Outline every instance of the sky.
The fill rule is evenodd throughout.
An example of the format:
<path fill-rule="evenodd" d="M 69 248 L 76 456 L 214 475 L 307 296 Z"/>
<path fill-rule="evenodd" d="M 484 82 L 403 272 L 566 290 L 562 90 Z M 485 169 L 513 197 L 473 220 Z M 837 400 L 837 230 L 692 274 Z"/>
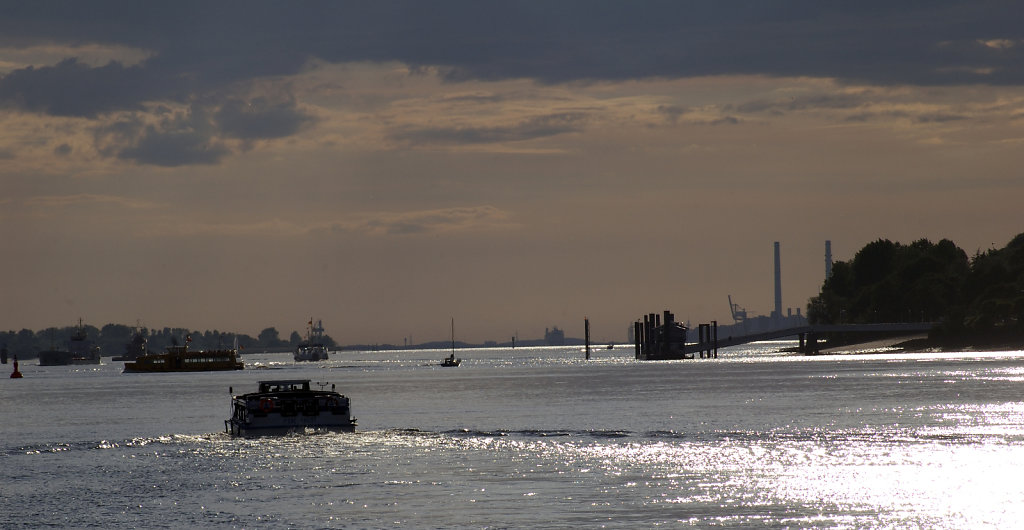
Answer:
<path fill-rule="evenodd" d="M 454 318 L 457 339 L 472 342 L 539 338 L 554 325 L 579 338 L 587 317 L 595 340 L 625 341 L 634 319 L 669 309 L 682 321 L 731 323 L 727 296 L 754 315 L 773 310 L 773 241 L 781 245 L 783 306 L 803 311 L 824 281 L 824 243 L 831 239 L 834 260 L 848 260 L 869 241 L 951 240 L 970 254 L 1003 246 L 1024 228 L 1024 5 L 1011 1 L 672 1 L 78 2 L 3 2 L 0 11 L 0 330 L 111 323 L 257 334 L 265 328 L 302 332 L 309 318 L 322 319 L 328 334 L 342 344 L 404 344 L 447 339 Z"/>

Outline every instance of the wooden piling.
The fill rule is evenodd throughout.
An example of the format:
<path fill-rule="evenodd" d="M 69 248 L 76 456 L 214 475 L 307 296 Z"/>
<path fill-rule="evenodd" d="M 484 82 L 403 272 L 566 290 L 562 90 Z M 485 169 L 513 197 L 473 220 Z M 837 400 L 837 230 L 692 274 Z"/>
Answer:
<path fill-rule="evenodd" d="M 717 321 L 712 321 L 713 339 L 713 354 L 715 359 L 717 359 L 718 351 L 718 330 Z"/>
<path fill-rule="evenodd" d="M 586 360 L 590 360 L 590 328 L 589 321 L 585 316 L 585 350 Z"/>

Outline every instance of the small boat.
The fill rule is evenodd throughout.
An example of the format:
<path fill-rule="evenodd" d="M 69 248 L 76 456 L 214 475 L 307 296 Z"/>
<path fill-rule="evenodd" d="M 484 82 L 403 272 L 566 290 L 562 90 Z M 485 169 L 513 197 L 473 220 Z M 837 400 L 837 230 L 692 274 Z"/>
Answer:
<path fill-rule="evenodd" d="M 258 391 L 240 395 L 232 395 L 230 419 L 225 420 L 226 432 L 235 436 L 298 433 L 307 429 L 327 431 L 355 432 L 356 420 L 352 418 L 349 398 L 335 391 L 333 383 L 330 390 L 325 390 L 326 383 L 317 383 L 321 388 L 317 390 L 311 389 L 309 379 L 258 381 Z"/>
<path fill-rule="evenodd" d="M 444 367 L 456 367 L 460 365 L 461 359 L 455 357 L 454 327 L 454 320 L 452 317 L 451 326 L 451 352 L 450 356 L 443 359 L 440 365 Z"/>
<path fill-rule="evenodd" d="M 86 331 L 80 318 L 78 327 L 72 334 L 66 350 L 49 349 L 38 353 L 39 366 L 79 365 L 84 364 L 100 364 L 100 348 L 88 340 Z"/>
<path fill-rule="evenodd" d="M 318 320 L 316 326 L 313 325 L 313 321 L 311 318 L 308 324 L 306 340 L 301 343 L 297 346 L 293 357 L 296 362 L 328 360 L 329 350 L 323 343 L 324 329 L 322 325 L 322 321 Z"/>
<path fill-rule="evenodd" d="M 239 370 L 244 368 L 243 363 L 237 359 L 237 349 L 222 349 L 202 351 L 191 351 L 187 348 L 192 338 L 187 337 L 185 346 L 174 345 L 167 347 L 167 352 L 139 355 L 134 362 L 126 362 L 122 372 L 126 373 L 173 372 L 185 372 Z"/>

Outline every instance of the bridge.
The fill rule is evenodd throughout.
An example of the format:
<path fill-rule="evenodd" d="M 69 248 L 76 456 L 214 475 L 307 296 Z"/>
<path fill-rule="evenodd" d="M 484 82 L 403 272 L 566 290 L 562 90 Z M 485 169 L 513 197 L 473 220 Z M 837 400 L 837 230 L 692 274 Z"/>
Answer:
<path fill-rule="evenodd" d="M 702 340 L 696 343 L 687 343 L 683 349 L 684 355 L 691 357 L 697 354 L 712 353 L 719 348 L 724 348 L 754 342 L 790 337 L 798 337 L 800 342 L 799 347 L 803 353 L 816 353 L 820 350 L 818 340 L 822 335 L 830 333 L 859 333 L 883 335 L 909 334 L 927 332 L 941 323 L 937 322 L 921 322 L 919 323 L 882 323 L 860 324 L 823 324 L 794 327 L 750 334 L 740 336 L 712 337 L 706 332 L 701 335 Z"/>

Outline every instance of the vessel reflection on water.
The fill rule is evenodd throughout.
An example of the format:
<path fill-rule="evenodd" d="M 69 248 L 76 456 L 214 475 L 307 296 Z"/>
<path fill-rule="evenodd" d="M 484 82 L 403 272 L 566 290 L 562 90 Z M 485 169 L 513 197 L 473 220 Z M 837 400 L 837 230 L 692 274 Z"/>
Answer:
<path fill-rule="evenodd" d="M 308 379 L 259 381 L 258 391 L 232 397 L 231 418 L 225 421 L 226 432 L 237 436 L 267 434 L 286 434 L 292 432 L 304 432 L 307 428 L 317 430 L 347 432 L 355 432 L 356 420 L 352 418 L 349 398 L 336 392 L 333 384 L 330 391 L 323 389 L 327 383 L 317 383 L 321 389 L 312 390 Z"/>

